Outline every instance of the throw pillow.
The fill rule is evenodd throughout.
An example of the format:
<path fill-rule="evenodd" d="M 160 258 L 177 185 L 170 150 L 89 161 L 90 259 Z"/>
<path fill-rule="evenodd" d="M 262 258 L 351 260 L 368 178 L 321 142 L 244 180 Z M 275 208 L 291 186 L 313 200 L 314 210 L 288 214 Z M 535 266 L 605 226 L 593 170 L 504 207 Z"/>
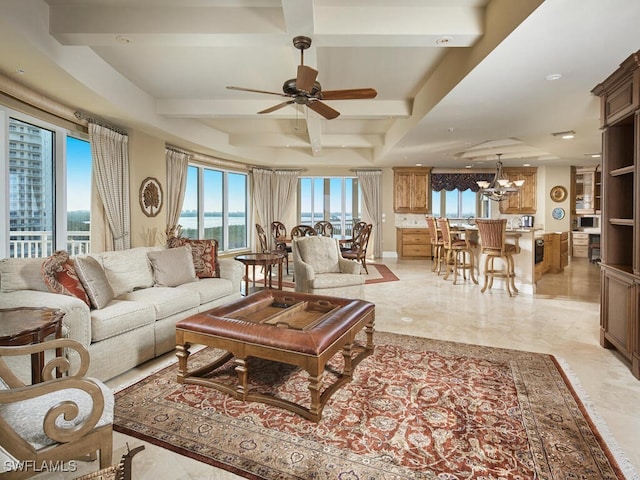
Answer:
<path fill-rule="evenodd" d="M 218 243 L 216 239 L 204 240 L 196 240 L 184 238 L 170 237 L 167 242 L 168 248 L 174 248 L 186 245 L 190 245 L 192 249 L 193 262 L 196 274 L 198 278 L 212 278 L 210 277 L 220 278 L 218 259 Z"/>
<path fill-rule="evenodd" d="M 174 287 L 183 284 L 192 282 L 197 280 L 192 258 L 191 245 L 185 245 L 181 247 L 156 251 L 149 251 L 147 254 L 153 268 L 155 283 L 156 286 Z"/>
<path fill-rule="evenodd" d="M 90 301 L 85 290 L 76 273 L 73 263 L 69 258 L 68 252 L 60 250 L 55 252 L 44 260 L 42 264 L 41 271 L 43 279 L 49 290 L 54 293 L 63 294 L 76 297 L 85 302 L 90 308 Z"/>
<path fill-rule="evenodd" d="M 87 293 L 93 307 L 97 309 L 104 308 L 114 297 L 114 292 L 108 281 L 105 273 L 103 269 L 95 258 L 88 256 L 84 257 L 76 257 L 74 263 L 76 273 Z"/>

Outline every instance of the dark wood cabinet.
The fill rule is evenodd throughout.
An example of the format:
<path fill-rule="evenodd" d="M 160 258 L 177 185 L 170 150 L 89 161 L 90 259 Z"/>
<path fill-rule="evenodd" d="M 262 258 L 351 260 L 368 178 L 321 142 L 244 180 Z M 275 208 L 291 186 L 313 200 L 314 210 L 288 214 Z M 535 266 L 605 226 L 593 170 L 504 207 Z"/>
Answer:
<path fill-rule="evenodd" d="M 537 187 L 537 167 L 531 167 L 516 168 L 512 167 L 505 167 L 503 170 L 503 175 L 511 181 L 524 180 L 524 184 L 519 192 L 508 197 L 507 200 L 500 202 L 500 212 L 507 214 L 535 214 L 537 207 L 536 203 Z"/>
<path fill-rule="evenodd" d="M 429 213 L 430 209 L 430 167 L 397 167 L 393 169 L 394 173 L 394 212 L 399 213 Z"/>
<path fill-rule="evenodd" d="M 640 51 L 627 58 L 616 71 L 591 91 L 601 99 L 602 151 L 603 155 L 602 170 L 601 240 L 600 245 L 602 277 L 601 288 L 600 344 L 606 348 L 615 348 L 630 362 L 633 375 L 640 379 L 640 195 L 638 185 L 640 168 Z"/>

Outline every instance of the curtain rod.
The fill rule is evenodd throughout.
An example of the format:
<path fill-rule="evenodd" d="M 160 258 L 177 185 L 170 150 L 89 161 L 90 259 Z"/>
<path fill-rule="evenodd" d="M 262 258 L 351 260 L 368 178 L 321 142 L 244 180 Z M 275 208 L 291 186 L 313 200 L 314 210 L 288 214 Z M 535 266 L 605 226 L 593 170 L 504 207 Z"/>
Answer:
<path fill-rule="evenodd" d="M 180 153 L 186 154 L 191 156 L 192 160 L 214 165 L 242 170 L 249 170 L 249 166 L 242 163 L 229 160 L 221 159 L 217 157 L 212 156 L 190 151 L 185 149 L 168 144 L 164 144 L 166 149 Z"/>
<path fill-rule="evenodd" d="M 111 130 L 122 135 L 128 136 L 127 132 L 123 129 L 109 124 L 103 121 L 90 116 L 80 111 L 76 111 L 74 114 L 77 119 L 82 120 L 88 123 L 92 123 Z"/>

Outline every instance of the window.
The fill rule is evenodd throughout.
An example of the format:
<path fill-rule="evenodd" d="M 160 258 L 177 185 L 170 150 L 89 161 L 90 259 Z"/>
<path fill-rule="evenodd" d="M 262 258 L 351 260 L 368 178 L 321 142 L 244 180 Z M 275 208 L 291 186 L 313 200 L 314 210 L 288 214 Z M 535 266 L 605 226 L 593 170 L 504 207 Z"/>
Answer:
<path fill-rule="evenodd" d="M 358 178 L 350 177 L 300 177 L 298 185 L 298 216 L 300 224 L 313 225 L 317 222 L 323 220 L 330 221 L 333 226 L 333 235 L 347 236 L 351 235 L 353 223 L 359 221 L 361 217 L 360 206 L 360 192 Z"/>
<path fill-rule="evenodd" d="M 246 174 L 214 169 L 196 165 L 189 165 L 187 173 L 187 180 L 184 203 L 179 222 L 182 227 L 182 235 L 187 238 L 198 239 L 217 239 L 220 251 L 227 251 L 248 248 L 248 178 Z"/>
<path fill-rule="evenodd" d="M 467 189 L 463 191 L 455 189 L 451 191 L 444 190 L 432 192 L 432 215 L 446 217 L 452 219 L 466 219 L 472 217 L 488 217 L 490 207 L 487 200 L 479 193 Z"/>
<path fill-rule="evenodd" d="M 59 249 L 64 249 L 73 254 L 89 252 L 89 221 L 87 208 L 90 204 L 91 156 L 88 141 L 70 136 L 67 130 L 32 117 L 0 107 L 0 181 L 9 187 L 3 194 L 3 204 L 8 205 L 0 213 L 0 222 L 5 231 L 0 237 L 0 255 L 12 257 L 44 257 Z M 84 209 L 86 213 L 82 218 L 69 212 Z M 79 230 L 84 232 L 81 237 L 76 237 L 76 227 L 80 224 Z M 8 144 L 10 149 L 3 148 Z"/>

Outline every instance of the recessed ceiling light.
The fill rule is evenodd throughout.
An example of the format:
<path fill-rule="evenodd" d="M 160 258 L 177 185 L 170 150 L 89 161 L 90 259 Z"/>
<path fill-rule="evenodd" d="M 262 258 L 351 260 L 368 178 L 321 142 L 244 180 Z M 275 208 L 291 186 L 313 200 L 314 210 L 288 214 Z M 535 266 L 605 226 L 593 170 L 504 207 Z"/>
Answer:
<path fill-rule="evenodd" d="M 601 153 L 591 153 L 589 154 L 585 154 L 586 157 L 595 158 L 599 158 L 601 157 Z"/>
<path fill-rule="evenodd" d="M 466 165 L 465 168 L 472 168 L 472 165 Z"/>
<path fill-rule="evenodd" d="M 424 165 L 421 163 L 416 163 L 415 166 L 420 167 Z"/>
<path fill-rule="evenodd" d="M 526 163 L 522 165 L 525 167 L 528 167 L 532 165 L 528 163 Z"/>
<path fill-rule="evenodd" d="M 559 73 L 553 73 L 555 74 L 550 74 L 545 77 L 547 81 L 552 81 L 560 79 L 563 76 Z"/>
<path fill-rule="evenodd" d="M 27 72 L 22 68 L 18 68 L 14 71 L 17 73 L 21 75 L 25 74 Z"/>
<path fill-rule="evenodd" d="M 131 42 L 131 40 L 127 37 L 123 35 L 117 35 L 115 38 L 117 42 L 124 44 L 130 44 Z"/>
<path fill-rule="evenodd" d="M 449 36 L 445 36 L 438 38 L 435 43 L 438 45 L 446 45 L 453 41 L 453 37 Z"/>

